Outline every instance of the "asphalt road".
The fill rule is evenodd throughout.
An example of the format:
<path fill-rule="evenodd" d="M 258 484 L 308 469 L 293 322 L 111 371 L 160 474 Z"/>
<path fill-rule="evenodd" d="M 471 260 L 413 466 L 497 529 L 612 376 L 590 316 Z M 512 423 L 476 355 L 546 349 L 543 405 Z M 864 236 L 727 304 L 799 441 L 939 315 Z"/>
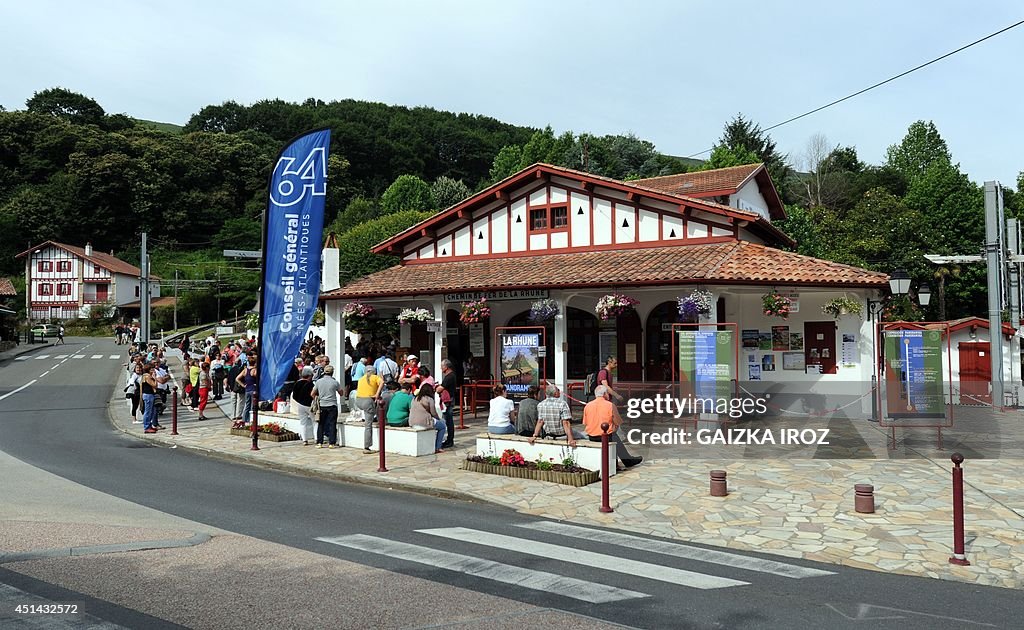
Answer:
<path fill-rule="evenodd" d="M 1024 615 L 1024 599 L 1018 591 L 873 572 L 752 553 L 707 554 L 702 548 L 651 537 L 618 538 L 607 530 L 576 530 L 490 505 L 474 504 L 275 472 L 176 449 L 154 447 L 113 430 L 106 414 L 112 384 L 122 373 L 121 361 L 110 358 L 123 350 L 108 340 L 69 339 L 67 347 L 41 348 L 25 359 L 0 362 L 0 449 L 23 462 L 107 494 L 206 525 L 303 550 L 453 586 L 634 627 L 655 628 L 1018 628 Z"/>

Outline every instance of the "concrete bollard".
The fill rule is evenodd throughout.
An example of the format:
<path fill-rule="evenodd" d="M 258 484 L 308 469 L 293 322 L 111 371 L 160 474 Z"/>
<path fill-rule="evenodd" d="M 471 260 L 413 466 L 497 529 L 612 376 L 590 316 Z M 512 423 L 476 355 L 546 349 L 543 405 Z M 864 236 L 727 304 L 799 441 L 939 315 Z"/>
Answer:
<path fill-rule="evenodd" d="M 712 470 L 710 473 L 710 495 L 714 497 L 724 497 L 728 494 L 726 477 L 728 476 L 725 470 Z"/>
<path fill-rule="evenodd" d="M 873 486 L 868 484 L 855 484 L 855 511 L 858 513 L 870 514 L 875 512 L 874 498 L 873 491 Z"/>

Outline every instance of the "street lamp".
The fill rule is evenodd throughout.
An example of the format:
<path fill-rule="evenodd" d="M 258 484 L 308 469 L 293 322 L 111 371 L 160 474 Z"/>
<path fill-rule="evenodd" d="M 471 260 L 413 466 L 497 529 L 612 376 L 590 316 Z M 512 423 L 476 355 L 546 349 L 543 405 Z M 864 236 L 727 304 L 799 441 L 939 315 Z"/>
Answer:
<path fill-rule="evenodd" d="M 926 282 L 919 287 L 918 292 L 918 299 L 921 306 L 925 307 L 929 305 L 931 297 L 931 291 L 930 287 Z"/>
<path fill-rule="evenodd" d="M 904 295 L 910 292 L 911 279 L 908 273 L 903 269 L 897 269 L 890 277 L 889 283 L 892 294 L 897 295 Z"/>

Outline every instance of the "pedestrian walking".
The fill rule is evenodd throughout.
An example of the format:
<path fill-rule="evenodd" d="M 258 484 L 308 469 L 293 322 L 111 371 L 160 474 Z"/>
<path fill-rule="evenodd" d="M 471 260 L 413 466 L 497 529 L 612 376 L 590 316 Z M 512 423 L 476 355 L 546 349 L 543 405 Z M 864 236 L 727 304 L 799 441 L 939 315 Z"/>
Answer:
<path fill-rule="evenodd" d="M 337 448 L 338 392 L 343 390 L 343 385 L 334 378 L 334 366 L 328 365 L 324 369 L 324 376 L 315 382 L 315 386 L 313 390 L 313 397 L 318 399 L 320 407 L 320 415 L 318 421 L 316 440 L 318 448 L 322 448 L 325 434 L 328 442 L 328 448 Z"/>

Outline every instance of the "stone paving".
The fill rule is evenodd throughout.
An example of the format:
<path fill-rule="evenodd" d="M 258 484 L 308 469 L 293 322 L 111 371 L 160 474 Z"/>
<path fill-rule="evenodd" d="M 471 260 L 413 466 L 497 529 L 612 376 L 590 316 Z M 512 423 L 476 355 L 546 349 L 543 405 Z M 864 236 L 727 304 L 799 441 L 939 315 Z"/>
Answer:
<path fill-rule="evenodd" d="M 768 553 L 880 571 L 1015 588 L 1024 588 L 1024 484 L 1018 476 L 1023 463 L 1017 440 L 1024 432 L 1021 412 L 990 413 L 999 429 L 982 436 L 967 423 L 962 431 L 944 431 L 946 451 L 935 449 L 935 430 L 900 431 L 896 450 L 886 449 L 887 434 L 871 423 L 830 418 L 827 426 L 845 425 L 836 434 L 851 433 L 864 443 L 857 458 L 838 458 L 807 447 L 786 453 L 778 447 L 752 455 L 753 447 L 724 447 L 693 452 L 689 458 L 649 447 L 644 464 L 610 478 L 612 514 L 599 513 L 600 483 L 582 488 L 461 471 L 460 463 L 473 449 L 471 438 L 482 430 L 483 417 L 456 434 L 457 448 L 443 454 L 417 458 L 388 455 L 388 473 L 377 473 L 378 457 L 353 448 L 319 449 L 296 442 L 260 442 L 261 451 L 250 451 L 250 439 L 229 435 L 226 417 L 199 422 L 182 413 L 178 437 L 167 430 L 155 435 L 141 435 L 141 425 L 131 425 L 123 401 L 115 399 L 111 408 L 113 422 L 124 431 L 154 442 L 205 451 L 285 470 L 331 476 L 339 479 L 499 504 L 527 514 L 615 528 L 710 545 Z M 1003 446 L 997 459 L 970 459 L 965 463 L 967 556 L 973 565 L 961 568 L 947 563 L 952 550 L 950 449 L 967 445 L 973 439 L 979 445 L 989 441 Z M 860 515 L 853 510 L 853 487 L 860 482 L 875 486 L 876 513 Z M 729 496 L 722 498 L 709 497 L 708 472 L 714 468 L 728 471 Z"/>

